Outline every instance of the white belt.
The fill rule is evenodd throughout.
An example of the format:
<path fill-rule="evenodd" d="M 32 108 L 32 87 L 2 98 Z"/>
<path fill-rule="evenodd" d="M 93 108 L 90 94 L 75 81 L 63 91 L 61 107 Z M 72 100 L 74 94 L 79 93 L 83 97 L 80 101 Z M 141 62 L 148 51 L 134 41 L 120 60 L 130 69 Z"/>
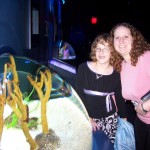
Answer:
<path fill-rule="evenodd" d="M 106 96 L 106 106 L 107 112 L 110 112 L 112 109 L 112 105 L 110 97 L 112 95 L 114 95 L 114 92 L 109 93 L 103 92 L 101 92 L 89 90 L 84 89 L 84 93 L 91 95 L 104 96 Z"/>

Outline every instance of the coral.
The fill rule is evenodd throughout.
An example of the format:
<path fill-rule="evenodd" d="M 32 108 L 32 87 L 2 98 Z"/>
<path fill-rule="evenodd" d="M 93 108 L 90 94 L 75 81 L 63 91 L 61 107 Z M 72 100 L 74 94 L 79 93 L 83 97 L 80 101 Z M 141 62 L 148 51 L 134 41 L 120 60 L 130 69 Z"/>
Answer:
<path fill-rule="evenodd" d="M 3 118 L 3 114 L 4 110 L 5 100 L 3 96 L 4 95 L 0 95 L 0 141 L 1 139 L 3 129 L 4 119 Z"/>
<path fill-rule="evenodd" d="M 36 136 L 34 140 L 30 134 L 29 130 L 32 129 L 36 129 L 38 125 L 38 118 L 29 118 L 29 110 L 28 105 L 23 102 L 23 95 L 20 89 L 19 84 L 19 80 L 15 62 L 14 58 L 11 54 L 10 57 L 10 63 L 5 63 L 4 68 L 3 85 L 0 84 L 0 88 L 1 92 L 0 99 L 0 139 L 1 139 L 4 123 L 3 115 L 6 103 L 11 107 L 12 111 L 12 112 L 5 120 L 6 125 L 10 126 L 14 126 L 14 125 L 22 129 L 27 141 L 30 145 L 30 150 L 38 150 L 43 149 L 48 150 L 52 150 L 59 146 L 60 140 L 57 136 L 56 136 L 54 131 L 48 128 L 47 116 L 46 115 L 47 110 L 46 109 L 46 105 L 50 97 L 50 95 L 52 88 L 52 82 L 50 69 L 46 68 L 43 73 L 42 71 L 39 72 L 40 76 L 40 78 L 36 77 L 35 80 L 31 76 L 27 76 L 27 80 L 28 79 L 30 83 L 36 91 L 41 102 L 41 117 L 42 133 Z M 8 76 L 13 75 L 13 79 L 12 79 Z"/>
<path fill-rule="evenodd" d="M 54 131 L 48 128 L 47 118 L 46 113 L 46 104 L 48 101 L 49 100 L 52 87 L 52 83 L 51 74 L 49 70 L 47 68 L 44 73 L 40 71 L 40 75 L 41 77 L 38 83 L 38 79 L 37 79 L 34 81 L 31 76 L 27 76 L 27 77 L 31 84 L 36 90 L 40 99 L 41 103 L 41 118 L 42 130 L 43 132 L 35 137 L 35 140 L 39 147 L 38 150 L 42 149 L 40 148 L 47 150 L 53 150 L 57 147 L 59 147 L 59 143 L 60 139 L 55 135 Z M 45 88 L 43 91 L 43 86 L 45 86 Z"/>
<path fill-rule="evenodd" d="M 19 87 L 19 83 L 18 76 L 15 63 L 14 58 L 11 54 L 10 56 L 10 62 L 12 63 L 8 63 L 6 68 L 6 63 L 5 66 L 4 77 L 3 81 L 4 80 L 6 84 L 9 83 L 7 86 L 8 92 L 8 94 L 6 98 L 6 103 L 11 107 L 13 111 L 20 121 L 21 123 L 21 127 L 23 131 L 27 141 L 28 141 L 31 147 L 31 150 L 34 150 L 37 146 L 36 142 L 35 142 L 30 134 L 28 126 L 28 121 L 27 123 L 28 117 L 28 112 L 27 105 L 23 103 L 22 93 Z M 13 77 L 13 81 L 8 83 L 9 79 L 7 79 L 5 74 L 7 74 L 7 70 L 6 69 L 8 69 L 10 71 L 12 71 Z M 6 85 L 5 84 L 4 88 L 6 92 Z M 4 97 L 6 93 L 5 91 L 4 95 Z M 7 68 L 8 66 L 10 68 Z M 12 88 L 13 86 L 13 90 Z"/>

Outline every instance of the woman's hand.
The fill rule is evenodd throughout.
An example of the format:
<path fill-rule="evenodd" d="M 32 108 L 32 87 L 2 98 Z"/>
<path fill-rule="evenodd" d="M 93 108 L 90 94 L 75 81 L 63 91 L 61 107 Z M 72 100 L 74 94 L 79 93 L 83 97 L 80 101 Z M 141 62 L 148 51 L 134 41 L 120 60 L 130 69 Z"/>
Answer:
<path fill-rule="evenodd" d="M 140 114 L 142 115 L 146 115 L 146 112 L 143 111 L 142 104 L 140 103 L 136 106 L 135 107 L 135 111 Z"/>
<path fill-rule="evenodd" d="M 100 130 L 100 128 L 95 121 L 91 118 L 90 119 L 92 127 L 92 129 L 93 131 Z"/>

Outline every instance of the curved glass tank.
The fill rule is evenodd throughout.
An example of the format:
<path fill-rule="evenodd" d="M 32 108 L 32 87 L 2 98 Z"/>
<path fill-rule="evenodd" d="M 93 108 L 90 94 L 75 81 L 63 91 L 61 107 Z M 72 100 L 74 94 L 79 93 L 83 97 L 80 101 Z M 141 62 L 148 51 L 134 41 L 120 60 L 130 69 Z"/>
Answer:
<path fill-rule="evenodd" d="M 78 149 L 79 150 L 91 150 L 92 142 L 92 134 L 91 127 L 88 114 L 81 100 L 75 91 L 70 84 L 65 81 L 61 76 L 48 67 L 28 58 L 24 57 L 15 56 L 9 55 L 4 55 L 0 57 L 0 117 L 1 121 L 0 126 L 0 149 L 3 150 L 51 150 L 55 149 L 62 150 L 69 150 L 72 145 L 74 150 Z"/>

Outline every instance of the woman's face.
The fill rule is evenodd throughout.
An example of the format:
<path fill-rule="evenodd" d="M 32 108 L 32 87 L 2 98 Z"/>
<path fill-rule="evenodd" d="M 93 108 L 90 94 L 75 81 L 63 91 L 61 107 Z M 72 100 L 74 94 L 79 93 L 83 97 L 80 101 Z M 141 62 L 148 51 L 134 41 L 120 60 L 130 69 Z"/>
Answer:
<path fill-rule="evenodd" d="M 95 51 L 97 62 L 98 62 L 102 64 L 107 63 L 109 63 L 110 57 L 111 52 L 110 51 L 109 46 L 106 42 L 105 45 L 98 43 L 95 49 Z"/>
<path fill-rule="evenodd" d="M 123 57 L 127 55 L 129 55 L 130 51 L 131 51 L 133 39 L 131 33 L 129 29 L 123 26 L 120 26 L 116 28 L 114 32 L 114 46 L 117 52 L 119 52 Z"/>

